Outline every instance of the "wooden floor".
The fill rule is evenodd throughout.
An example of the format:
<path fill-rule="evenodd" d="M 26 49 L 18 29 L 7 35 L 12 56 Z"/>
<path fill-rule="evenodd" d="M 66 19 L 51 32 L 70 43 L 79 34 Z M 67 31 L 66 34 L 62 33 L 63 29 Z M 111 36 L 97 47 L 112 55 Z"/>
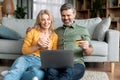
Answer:
<path fill-rule="evenodd" d="M 109 80 L 120 80 L 120 62 L 116 62 L 118 63 L 115 63 L 115 71 L 113 75 L 110 71 L 110 63 L 90 63 L 92 64 L 88 63 L 88 65 L 87 70 L 98 71 L 102 71 L 107 73 L 109 78 Z"/>

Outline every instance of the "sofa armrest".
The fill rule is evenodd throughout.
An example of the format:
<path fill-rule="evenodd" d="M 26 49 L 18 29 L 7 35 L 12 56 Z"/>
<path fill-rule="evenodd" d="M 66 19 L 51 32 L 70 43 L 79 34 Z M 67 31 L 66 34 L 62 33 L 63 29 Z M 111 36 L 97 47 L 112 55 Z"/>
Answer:
<path fill-rule="evenodd" d="M 106 32 L 106 37 L 105 35 L 106 39 L 106 40 L 108 44 L 108 61 L 109 61 L 112 62 L 110 61 L 114 62 L 118 62 L 119 60 L 119 31 L 110 29 Z"/>

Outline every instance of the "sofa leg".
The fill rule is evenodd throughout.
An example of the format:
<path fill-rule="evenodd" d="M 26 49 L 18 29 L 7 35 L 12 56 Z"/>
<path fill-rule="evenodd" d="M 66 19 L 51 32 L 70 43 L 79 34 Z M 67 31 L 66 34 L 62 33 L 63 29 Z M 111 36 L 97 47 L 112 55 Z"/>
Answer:
<path fill-rule="evenodd" d="M 112 74 L 114 73 L 115 65 L 114 61 L 113 63 L 112 61 L 110 64 L 110 70 Z"/>

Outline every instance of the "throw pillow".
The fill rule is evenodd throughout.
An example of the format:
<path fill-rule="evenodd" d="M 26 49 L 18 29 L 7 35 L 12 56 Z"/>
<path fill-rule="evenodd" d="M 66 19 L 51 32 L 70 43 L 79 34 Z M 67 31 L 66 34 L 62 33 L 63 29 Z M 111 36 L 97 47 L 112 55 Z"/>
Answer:
<path fill-rule="evenodd" d="M 94 40 L 103 41 L 105 36 L 106 31 L 108 30 L 111 22 L 111 18 L 109 17 L 105 19 L 100 22 L 96 27 L 93 34 L 93 38 Z"/>
<path fill-rule="evenodd" d="M 20 34 L 19 34 L 15 31 L 3 25 L 0 25 L 0 38 L 5 39 L 17 40 L 21 38 Z"/>

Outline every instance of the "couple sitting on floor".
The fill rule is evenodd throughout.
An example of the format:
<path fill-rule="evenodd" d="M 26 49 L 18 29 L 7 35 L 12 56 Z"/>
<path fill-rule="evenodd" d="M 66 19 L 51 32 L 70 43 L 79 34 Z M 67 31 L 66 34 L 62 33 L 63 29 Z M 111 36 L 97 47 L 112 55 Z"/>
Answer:
<path fill-rule="evenodd" d="M 32 29 L 29 29 L 24 39 L 24 42 L 22 48 L 23 56 L 17 58 L 6 75 L 4 76 L 3 80 L 43 80 L 77 80 L 83 77 L 85 70 L 85 66 L 83 58 L 84 57 L 83 53 L 85 53 L 87 55 L 91 55 L 91 54 L 93 50 L 89 36 L 88 30 L 87 29 L 76 24 L 74 21 L 76 13 L 76 12 L 72 5 L 70 4 L 66 3 L 62 5 L 60 9 L 61 17 L 62 20 L 64 24 L 63 26 L 56 29 L 54 33 L 54 29 L 53 18 L 51 15 L 48 10 L 41 10 L 38 15 L 34 26 Z M 74 54 L 74 67 L 72 68 L 68 67 L 56 69 L 57 68 L 48 68 L 47 70 L 43 70 L 41 69 L 41 65 L 40 50 L 55 50 L 58 49 L 62 49 L 69 50 L 73 50 Z M 75 44 L 75 41 L 81 39 L 81 38 L 85 40 L 81 41 L 80 40 L 80 44 Z"/>

